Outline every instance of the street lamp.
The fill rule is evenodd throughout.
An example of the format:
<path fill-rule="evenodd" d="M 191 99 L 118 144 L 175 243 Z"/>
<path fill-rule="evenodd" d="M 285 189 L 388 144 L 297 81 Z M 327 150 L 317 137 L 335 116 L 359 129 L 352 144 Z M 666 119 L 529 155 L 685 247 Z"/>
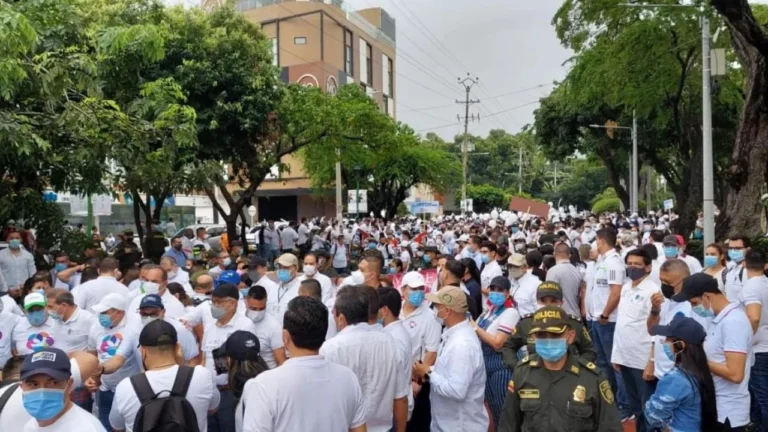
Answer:
<path fill-rule="evenodd" d="M 704 244 L 709 244 L 715 242 L 714 219 L 714 185 L 713 170 L 712 126 L 711 90 L 710 33 L 709 21 L 705 13 L 701 13 L 702 46 L 702 125 L 703 141 L 702 145 L 703 165 L 703 188 Z M 654 8 L 675 7 L 699 7 L 695 5 L 665 4 L 630 4 L 620 4 L 626 7 Z"/>
<path fill-rule="evenodd" d="M 621 126 L 590 125 L 591 128 L 620 129 L 630 130 L 632 135 L 632 153 L 630 159 L 630 177 L 629 182 L 630 206 L 630 210 L 633 214 L 638 212 L 638 199 L 639 193 L 638 186 L 639 182 L 638 177 L 638 162 L 637 125 L 635 111 L 633 110 L 633 127 Z"/>
<path fill-rule="evenodd" d="M 359 217 L 359 206 L 360 196 L 359 191 L 360 193 L 359 182 L 359 172 L 361 168 L 360 165 L 355 165 L 354 169 L 355 173 L 356 181 L 356 217 Z"/>

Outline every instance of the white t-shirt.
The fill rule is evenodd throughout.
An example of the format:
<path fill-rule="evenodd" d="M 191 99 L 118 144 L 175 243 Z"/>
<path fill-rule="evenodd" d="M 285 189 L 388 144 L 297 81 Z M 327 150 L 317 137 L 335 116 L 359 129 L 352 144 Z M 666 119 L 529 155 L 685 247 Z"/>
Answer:
<path fill-rule="evenodd" d="M 722 364 L 726 363 L 725 352 L 746 353 L 745 372 L 743 381 L 738 384 L 713 374 L 713 379 L 715 387 L 718 422 L 724 423 L 727 417 L 732 427 L 746 426 L 750 421 L 750 396 L 748 388 L 751 368 L 750 351 L 752 344 L 752 329 L 749 321 L 744 311 L 735 302 L 730 304 L 717 315 L 708 329 L 708 333 L 703 345 L 708 361 Z"/>
<path fill-rule="evenodd" d="M 203 324 L 204 326 L 216 321 L 211 314 L 211 301 L 205 301 L 196 306 L 192 307 L 191 309 L 185 308 L 185 314 L 182 318 L 188 322 L 191 327 Z M 244 301 L 238 301 L 237 306 L 237 314 L 240 315 L 245 316 L 245 312 L 247 308 Z"/>
<path fill-rule="evenodd" d="M 263 276 L 256 284 L 264 287 L 267 292 L 267 313 L 277 319 L 279 323 L 283 323 L 283 316 L 287 308 L 288 303 L 294 298 L 298 296 L 298 292 L 301 281 L 299 276 L 295 277 L 286 284 L 273 281 L 269 276 Z"/>
<path fill-rule="evenodd" d="M 12 348 L 14 347 L 13 340 L 13 334 L 15 329 L 21 318 L 9 312 L 0 312 L 0 365 L 4 365 L 12 356 Z"/>
<path fill-rule="evenodd" d="M 76 304 L 80 307 L 88 311 L 92 311 L 92 307 L 97 304 L 105 297 L 109 294 L 116 293 L 128 297 L 129 293 L 128 288 L 113 277 L 109 276 L 99 276 L 98 278 L 79 285 L 73 292 Z"/>
<path fill-rule="evenodd" d="M 538 308 L 536 296 L 536 292 L 541 281 L 538 277 L 527 271 L 521 278 L 517 280 L 518 288 L 513 292 L 512 296 L 517 306 L 518 311 L 522 316 L 534 313 Z"/>
<path fill-rule="evenodd" d="M 320 285 L 321 289 L 321 296 L 323 303 L 333 298 L 335 294 L 334 285 L 329 277 L 317 271 L 312 277 L 310 277 L 304 274 L 298 277 L 300 283 L 301 282 L 307 279 L 313 279 L 317 280 Z"/>
<path fill-rule="evenodd" d="M 101 389 L 114 391 L 116 387 L 123 379 L 139 373 L 141 366 L 140 361 L 135 354 L 141 328 L 140 324 L 128 322 L 127 317 L 111 329 L 107 329 L 97 322 L 91 328 L 89 334 L 88 351 L 96 351 L 100 365 L 118 355 L 126 359 L 124 364 L 115 373 L 101 376 Z"/>
<path fill-rule="evenodd" d="M 61 349 L 69 354 L 80 351 L 86 351 L 88 346 L 88 340 L 90 329 L 96 324 L 98 324 L 98 318 L 91 312 L 78 307 L 67 322 L 53 320 L 53 332 L 54 338 L 57 342 L 57 348 Z"/>
<path fill-rule="evenodd" d="M 254 324 L 256 330 L 255 333 L 259 341 L 260 347 L 260 354 L 271 370 L 277 366 L 273 351 L 284 346 L 282 339 L 282 325 L 273 317 L 267 313 L 261 321 Z"/>
<path fill-rule="evenodd" d="M 194 370 L 186 396 L 186 400 L 190 403 L 195 412 L 200 431 L 207 431 L 208 411 L 218 407 L 220 400 L 220 394 L 213 382 L 213 378 L 208 370 L 201 366 L 197 366 Z M 135 419 L 141 406 L 140 401 L 134 389 L 130 379 L 125 379 L 116 388 L 111 412 L 109 414 L 109 421 L 113 429 L 132 431 Z M 168 397 L 170 391 L 173 387 L 179 367 L 173 366 L 166 369 L 149 371 L 145 372 L 148 381 L 154 393 L 157 394 L 165 390 L 159 397 Z"/>
<path fill-rule="evenodd" d="M 347 246 L 344 244 L 340 245 L 336 241 L 331 247 L 330 252 L 332 256 L 332 266 L 335 268 L 346 268 L 348 263 L 347 258 Z"/>
<path fill-rule="evenodd" d="M 499 314 L 496 313 L 496 308 L 494 307 L 483 313 L 478 319 L 478 324 L 484 324 L 486 332 L 492 335 L 496 335 L 500 331 L 507 334 L 511 334 L 515 328 L 520 318 L 520 313 L 515 308 L 507 308 Z"/>
<path fill-rule="evenodd" d="M 253 322 L 248 318 L 240 314 L 235 313 L 232 319 L 226 324 L 222 326 L 217 325 L 218 321 L 214 321 L 210 322 L 205 325 L 201 348 L 204 353 L 204 364 L 210 373 L 215 376 L 215 382 L 217 386 L 223 386 L 228 384 L 228 377 L 226 373 L 216 375 L 212 352 L 221 347 L 231 334 L 238 330 L 243 330 L 256 334 L 256 329 Z"/>
<path fill-rule="evenodd" d="M 289 359 L 280 367 L 262 373 L 246 382 L 240 402 L 235 411 L 235 423 L 237 432 L 293 432 L 302 431 L 345 432 L 366 423 L 365 403 L 358 379 L 349 368 L 329 361 L 321 356 L 309 356 Z M 390 429 L 392 426 L 392 412 L 390 411 Z"/>
<path fill-rule="evenodd" d="M 753 336 L 753 342 L 752 351 L 756 353 L 763 353 L 768 352 L 768 279 L 764 276 L 760 276 L 751 278 L 744 282 L 740 302 L 746 310 L 748 305 L 757 304 L 761 305 L 761 314 L 759 324 L 757 331 Z"/>
<path fill-rule="evenodd" d="M 95 416 L 76 405 L 73 403 L 69 410 L 53 424 L 46 427 L 40 427 L 36 419 L 30 419 L 24 426 L 24 432 L 70 432 L 74 431 L 81 432 L 106 432 L 104 427 Z"/>
<path fill-rule="evenodd" d="M 358 378 L 365 400 L 368 430 L 372 432 L 387 432 L 392 428 L 394 400 L 408 396 L 399 383 L 403 383 L 403 369 L 398 366 L 398 346 L 395 340 L 379 326 L 361 323 L 345 327 L 333 338 L 325 342 L 319 352 L 330 361 L 349 367 Z"/>
<path fill-rule="evenodd" d="M 14 301 L 12 297 L 7 295 L 0 297 L 0 302 L 2 302 L 2 311 L 14 314 L 20 317 L 24 317 L 25 316 L 18 304 Z"/>
<path fill-rule="evenodd" d="M 440 325 L 436 320 L 434 314 L 429 307 L 429 303 L 425 301 L 409 315 L 405 317 L 405 307 L 401 308 L 400 318 L 406 331 L 408 332 L 411 338 L 411 342 L 412 354 L 411 361 L 416 362 L 424 359 L 424 355 L 428 352 L 437 352 L 440 346 L 442 329 Z"/>
<path fill-rule="evenodd" d="M 724 287 L 726 296 L 730 302 L 736 302 L 740 301 L 743 285 L 747 280 L 746 270 L 744 269 L 743 262 L 737 266 L 729 267 L 726 276 L 725 286 Z"/>
<path fill-rule="evenodd" d="M 42 325 L 33 327 L 26 318 L 19 320 L 14 330 L 13 335 L 14 345 L 18 355 L 25 355 L 44 348 L 57 347 L 54 335 L 54 321 L 48 316 L 46 320 Z"/>
<path fill-rule="evenodd" d="M 398 361 L 401 367 L 404 372 L 402 378 L 403 378 L 402 385 L 408 396 L 408 414 L 407 419 L 410 420 L 414 405 L 413 393 L 411 387 L 412 366 L 413 362 L 411 361 L 412 349 L 410 336 L 404 327 L 402 321 L 397 320 L 384 327 L 384 331 L 392 336 L 398 345 Z"/>
<path fill-rule="evenodd" d="M 622 287 L 620 300 L 617 308 L 618 312 L 613 343 L 613 350 L 611 356 L 611 363 L 623 365 L 630 368 L 643 370 L 650 358 L 653 338 L 648 332 L 647 325 L 647 320 L 652 308 L 651 297 L 655 292 L 660 292 L 660 286 L 647 277 L 636 287 L 632 285 L 632 281 L 628 282 Z"/>
<path fill-rule="evenodd" d="M 611 285 L 624 285 L 625 265 L 614 248 L 599 257 L 596 264 L 594 277 L 591 285 L 588 289 L 587 297 L 589 298 L 590 310 L 587 312 L 592 315 L 592 319 L 597 320 L 603 312 L 609 298 Z M 618 308 L 615 308 L 609 317 L 609 322 L 616 322 Z"/>
<path fill-rule="evenodd" d="M 182 350 L 182 354 L 185 361 L 189 361 L 195 358 L 199 355 L 199 348 L 196 340 L 194 334 L 179 321 L 177 319 L 165 317 L 163 320 L 173 325 L 177 332 L 177 340 Z"/>

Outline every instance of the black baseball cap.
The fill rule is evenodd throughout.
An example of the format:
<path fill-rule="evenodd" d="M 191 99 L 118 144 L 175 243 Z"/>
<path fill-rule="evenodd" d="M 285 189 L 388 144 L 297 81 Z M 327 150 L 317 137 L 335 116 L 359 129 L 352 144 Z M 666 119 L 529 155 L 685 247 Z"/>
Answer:
<path fill-rule="evenodd" d="M 176 344 L 178 340 L 177 332 L 173 325 L 163 320 L 157 319 L 144 326 L 139 336 L 139 343 L 141 346 L 148 347 L 171 346 Z"/>
<path fill-rule="evenodd" d="M 489 287 L 494 287 L 501 288 L 506 291 L 509 291 L 511 288 L 511 284 L 510 280 L 506 277 L 502 276 L 495 276 L 491 281 L 489 285 Z"/>
<path fill-rule="evenodd" d="M 705 273 L 697 273 L 685 278 L 682 282 L 682 288 L 681 292 L 673 296 L 672 300 L 676 302 L 684 302 L 689 300 L 694 297 L 698 297 L 706 293 L 711 293 L 715 294 L 720 293 L 717 282 L 713 277 Z"/>
<path fill-rule="evenodd" d="M 217 297 L 221 298 L 230 297 L 236 300 L 240 300 L 240 296 L 238 288 L 234 284 L 226 283 L 222 283 L 212 291 L 212 297 Z"/>
<path fill-rule="evenodd" d="M 164 309 L 164 305 L 160 296 L 156 294 L 148 294 L 143 297 L 139 305 L 139 309 L 149 308 L 153 308 Z"/>
<path fill-rule="evenodd" d="M 257 336 L 250 332 L 241 330 L 238 330 L 230 335 L 222 346 L 223 349 L 228 357 L 238 361 L 255 360 L 259 357 L 260 348 L 260 344 Z"/>
<path fill-rule="evenodd" d="M 704 329 L 695 319 L 686 317 L 681 313 L 675 315 L 671 322 L 667 325 L 655 325 L 651 330 L 651 335 L 670 337 L 682 340 L 687 343 L 699 345 L 703 343 L 707 335 Z"/>
<path fill-rule="evenodd" d="M 541 299 L 545 297 L 552 297 L 558 300 L 563 300 L 563 293 L 561 288 L 558 283 L 550 281 L 546 281 L 541 283 L 538 287 L 536 292 L 536 296 L 537 300 Z"/>
<path fill-rule="evenodd" d="M 248 268 L 251 269 L 255 269 L 259 267 L 267 267 L 267 263 L 265 259 L 258 255 L 252 254 L 248 256 Z"/>
<path fill-rule="evenodd" d="M 22 365 L 20 379 L 25 380 L 30 377 L 37 375 L 46 375 L 57 380 L 65 380 L 71 377 L 71 366 L 69 358 L 65 352 L 57 348 L 46 348 L 26 356 Z"/>

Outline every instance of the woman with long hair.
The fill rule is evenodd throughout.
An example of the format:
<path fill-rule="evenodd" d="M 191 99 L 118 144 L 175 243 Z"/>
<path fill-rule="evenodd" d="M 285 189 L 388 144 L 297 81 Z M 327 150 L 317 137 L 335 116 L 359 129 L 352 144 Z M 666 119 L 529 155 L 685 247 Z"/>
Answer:
<path fill-rule="evenodd" d="M 711 276 L 718 281 L 718 287 L 722 293 L 724 291 L 724 286 L 726 267 L 726 262 L 727 250 L 722 244 L 716 243 L 711 243 L 706 248 L 704 254 L 704 268 L 703 272 Z"/>
<path fill-rule="evenodd" d="M 481 274 L 473 258 L 464 258 L 459 261 L 464 265 L 465 271 L 462 281 L 465 287 L 469 293 L 481 293 Z M 482 296 L 478 294 L 475 298 L 476 307 L 475 311 L 477 316 L 472 316 L 473 319 L 478 319 L 479 313 L 483 311 Z M 470 294 L 470 300 L 473 298 Z"/>
<path fill-rule="evenodd" d="M 228 370 L 228 384 L 232 391 L 236 403 L 235 416 L 235 430 L 242 430 L 244 407 L 241 400 L 242 394 L 247 381 L 268 370 L 268 366 L 260 355 L 260 343 L 258 337 L 251 332 L 239 330 L 231 334 L 223 345 L 214 352 L 214 359 L 218 369 L 219 363 Z"/>
<path fill-rule="evenodd" d="M 675 367 L 660 379 L 657 385 L 656 391 L 646 403 L 644 408 L 647 425 L 653 428 L 665 429 L 671 432 L 688 432 L 697 431 L 710 432 L 719 431 L 722 427 L 718 422 L 714 382 L 707 361 L 703 345 L 706 333 L 703 327 L 693 319 L 678 314 L 667 326 L 656 325 L 653 329 L 653 334 L 666 337 L 663 348 L 666 356 L 675 363 Z"/>

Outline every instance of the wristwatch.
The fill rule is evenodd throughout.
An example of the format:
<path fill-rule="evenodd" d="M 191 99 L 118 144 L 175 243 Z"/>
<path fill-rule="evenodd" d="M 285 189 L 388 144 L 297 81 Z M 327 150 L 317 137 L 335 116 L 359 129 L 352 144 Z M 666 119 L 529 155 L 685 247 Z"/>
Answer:
<path fill-rule="evenodd" d="M 651 311 L 651 315 L 655 316 L 659 316 L 660 312 L 660 310 L 658 310 L 652 309 Z"/>
<path fill-rule="evenodd" d="M 600 319 L 604 320 L 608 320 L 609 318 L 609 317 L 602 314 L 600 315 Z"/>

